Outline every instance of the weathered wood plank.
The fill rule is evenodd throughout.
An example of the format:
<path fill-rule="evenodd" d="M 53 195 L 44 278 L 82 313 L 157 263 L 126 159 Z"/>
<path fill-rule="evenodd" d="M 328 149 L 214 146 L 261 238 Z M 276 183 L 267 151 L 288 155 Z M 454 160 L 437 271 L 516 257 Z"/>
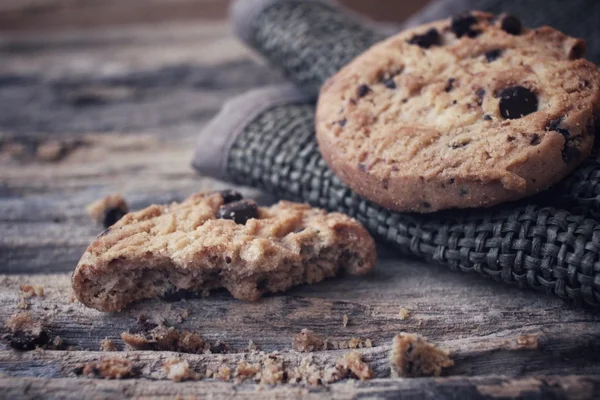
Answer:
<path fill-rule="evenodd" d="M 292 337 L 305 327 L 336 341 L 355 337 L 372 340 L 378 358 L 386 360 L 390 340 L 400 330 L 420 333 L 452 351 L 457 365 L 447 371 L 452 375 L 476 375 L 496 373 L 514 376 L 541 374 L 557 374 L 566 370 L 572 373 L 600 373 L 600 316 L 583 310 L 573 309 L 561 301 L 453 273 L 440 267 L 433 267 L 412 261 L 382 260 L 371 276 L 364 278 L 346 277 L 296 288 L 284 295 L 271 295 L 255 303 L 239 302 L 225 292 L 217 292 L 211 297 L 171 303 L 160 300 L 143 301 L 119 313 L 102 313 L 70 302 L 70 275 L 4 276 L 0 282 L 6 289 L 0 296 L 0 318 L 5 319 L 18 310 L 17 305 L 20 300 L 19 284 L 44 284 L 46 297 L 29 299 L 31 314 L 43 321 L 53 335 L 58 335 L 75 350 L 98 350 L 100 339 L 111 338 L 121 350 L 120 333 L 136 325 L 137 318 L 143 314 L 157 321 L 164 319 L 167 324 L 197 332 L 210 341 L 220 340 L 229 344 L 234 351 L 242 351 L 251 339 L 264 351 L 281 351 L 290 348 Z M 518 349 L 506 344 L 525 334 L 539 335 L 539 350 Z M 399 313 L 401 306 L 409 310 L 410 316 L 403 321 Z M 349 316 L 349 325 L 344 328 L 341 323 L 344 314 Z M 387 376 L 387 367 L 379 370 L 380 376 Z M 180 315 L 190 312 L 186 319 Z"/>
<path fill-rule="evenodd" d="M 74 399 L 78 400 L 104 398 L 171 399 L 175 396 L 184 398 L 200 396 L 215 399 L 280 399 L 285 398 L 320 399 L 324 398 L 341 399 L 371 398 L 382 399 L 418 400 L 435 400 L 447 398 L 466 400 L 479 399 L 491 400 L 513 398 L 526 398 L 532 400 L 556 399 L 591 400 L 600 396 L 600 378 L 596 376 L 578 376 L 529 378 L 514 380 L 499 376 L 459 379 L 455 378 L 421 379 L 388 379 L 334 384 L 326 387 L 312 388 L 289 386 L 262 387 L 254 384 L 245 384 L 233 386 L 227 383 L 215 381 L 168 383 L 162 381 L 132 380 L 121 381 L 85 380 L 72 378 L 54 379 L 32 378 L 0 378 L 0 391 L 10 399 L 35 398 L 42 397 L 46 399 Z"/>
<path fill-rule="evenodd" d="M 223 340 L 234 349 L 231 355 L 180 355 L 198 370 L 225 362 L 230 366 L 251 355 L 241 352 L 252 339 L 264 352 L 280 351 L 286 363 L 298 363 L 303 356 L 289 350 L 292 337 L 305 327 L 331 339 L 370 338 L 376 347 L 361 350 L 379 379 L 367 383 L 334 385 L 309 392 L 302 388 L 275 387 L 272 396 L 288 397 L 301 394 L 338 397 L 377 396 L 384 398 L 439 398 L 456 396 L 479 398 L 501 394 L 508 397 L 527 392 L 536 397 L 585 398 L 599 389 L 597 380 L 580 377 L 515 379 L 497 377 L 465 378 L 496 373 L 511 377 L 577 374 L 600 375 L 600 314 L 573 308 L 563 302 L 409 259 L 398 260 L 388 249 L 379 249 L 382 259 L 373 274 L 365 278 L 345 277 L 299 288 L 252 303 L 239 302 L 225 292 L 216 292 L 209 298 L 170 303 L 160 300 L 143 301 L 120 313 L 104 314 L 71 302 L 70 274 L 85 247 L 101 229 L 84 212 L 85 205 L 110 192 L 123 192 L 132 209 L 178 200 L 198 190 L 223 188 L 222 184 L 196 175 L 188 166 L 197 132 L 229 96 L 281 78 L 252 63 L 243 49 L 228 35 L 223 24 L 172 27 L 162 29 L 122 28 L 106 31 L 70 32 L 40 36 L 0 36 L 0 189 L 0 297 L 0 322 L 21 309 L 20 283 L 43 284 L 46 296 L 28 299 L 30 313 L 71 348 L 67 351 L 17 353 L 0 341 L 0 373 L 10 377 L 0 380 L 0 392 L 12 398 L 41 395 L 64 397 L 172 396 L 178 393 L 196 395 L 204 391 L 219 396 L 255 397 L 256 386 L 204 381 L 177 385 L 150 381 L 164 378 L 159 365 L 174 352 L 132 352 L 115 354 L 130 358 L 142 368 L 140 379 L 112 382 L 69 377 L 74 365 L 106 356 L 98 351 L 100 340 L 109 337 L 122 350 L 120 333 L 134 326 L 140 314 L 176 327 L 198 332 L 209 341 Z M 457 364 L 446 373 L 457 377 L 438 380 L 390 380 L 387 360 L 391 338 L 400 331 L 418 332 L 450 350 Z M 522 349 L 514 341 L 522 334 L 539 336 L 539 349 Z M 314 354 L 317 365 L 331 364 L 341 352 L 327 351 Z M 57 145 L 64 150 L 52 158 L 42 149 Z M 411 314 L 403 320 L 399 313 L 402 306 Z M 350 317 L 348 327 L 342 327 L 343 315 Z M 82 389 L 70 393 L 73 384 Z"/>

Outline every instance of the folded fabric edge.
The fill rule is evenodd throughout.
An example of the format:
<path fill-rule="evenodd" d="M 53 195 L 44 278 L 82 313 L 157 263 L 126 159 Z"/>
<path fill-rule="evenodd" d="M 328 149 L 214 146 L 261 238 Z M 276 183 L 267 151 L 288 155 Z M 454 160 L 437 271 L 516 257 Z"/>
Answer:
<path fill-rule="evenodd" d="M 229 18 L 232 24 L 234 32 L 244 43 L 251 45 L 250 41 L 252 33 L 252 24 L 261 13 L 267 8 L 276 3 L 289 2 L 299 2 L 299 0 L 234 0 L 229 9 Z M 356 20 L 368 28 L 386 35 L 390 35 L 399 31 L 401 26 L 397 24 L 376 22 L 365 17 L 333 1 L 327 0 L 302 0 L 301 3 L 313 3 L 324 4 L 336 9 L 341 12 Z"/>
<path fill-rule="evenodd" d="M 197 142 L 192 162 L 192 166 L 201 174 L 219 179 L 227 179 L 227 157 L 232 145 L 248 124 L 266 110 L 285 104 L 310 102 L 311 98 L 304 94 L 291 84 L 280 84 L 252 90 L 230 100 L 225 103 L 219 112 L 201 131 Z"/>

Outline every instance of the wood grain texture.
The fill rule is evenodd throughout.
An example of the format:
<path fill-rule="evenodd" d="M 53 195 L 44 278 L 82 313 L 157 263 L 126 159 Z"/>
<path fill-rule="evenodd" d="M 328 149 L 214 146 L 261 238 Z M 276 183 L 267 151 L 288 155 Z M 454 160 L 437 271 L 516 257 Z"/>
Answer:
<path fill-rule="evenodd" d="M 286 386 L 265 387 L 251 384 L 233 386 L 227 383 L 215 381 L 205 382 L 185 382 L 169 385 L 159 382 L 143 380 L 111 381 L 66 378 L 51 380 L 36 378 L 0 379 L 0 391 L 12 399 L 31 398 L 54 398 L 82 400 L 104 398 L 171 399 L 175 397 L 188 398 L 209 397 L 216 400 L 221 399 L 320 399 L 324 398 L 347 399 L 367 398 L 372 399 L 433 400 L 448 398 L 467 400 L 479 399 L 494 400 L 517 398 L 532 400 L 544 400 L 548 399 L 563 400 L 591 400 L 600 394 L 600 379 L 596 376 L 526 378 L 513 380 L 498 376 L 460 379 L 454 378 L 422 379 L 379 379 L 363 382 L 338 383 L 327 387 L 309 388 Z M 78 390 L 72 390 L 76 386 Z"/>
<path fill-rule="evenodd" d="M 67 32 L 42 35 L 0 35 L 0 179 L 0 322 L 21 310 L 20 284 L 43 284 L 46 296 L 27 299 L 28 309 L 55 336 L 61 336 L 69 350 L 17 353 L 0 340 L 0 393 L 11 398 L 30 398 L 45 394 L 45 398 L 138 397 L 211 394 L 216 398 L 294 397 L 303 396 L 407 398 L 509 398 L 525 394 L 531 398 L 591 398 L 598 394 L 600 367 L 600 314 L 574 308 L 558 300 L 409 259 L 397 259 L 390 249 L 380 248 L 381 259 L 374 273 L 366 278 L 346 277 L 304 286 L 251 303 L 237 301 L 221 290 L 209 297 L 169 303 L 162 300 L 143 301 L 119 313 L 101 313 L 71 302 L 70 275 L 84 249 L 102 229 L 85 214 L 84 206 L 110 192 L 122 192 L 133 209 L 182 199 L 198 190 L 222 188 L 223 184 L 195 174 L 189 165 L 197 133 L 227 98 L 256 86 L 282 81 L 280 76 L 255 63 L 227 32 L 225 25 L 197 26 L 183 24 L 162 29 L 122 28 L 106 31 Z M 332 340 L 371 339 L 375 347 L 360 350 L 376 374 L 376 381 L 343 383 L 324 388 L 273 387 L 257 393 L 255 385 L 206 380 L 177 384 L 165 381 L 160 365 L 174 352 L 125 352 L 120 333 L 134 326 L 141 314 L 171 326 L 195 331 L 211 342 L 220 340 L 232 346 L 231 355 L 178 354 L 199 371 L 257 357 L 242 351 L 252 339 L 265 352 L 279 351 L 286 364 L 296 365 L 304 356 L 290 350 L 292 337 L 304 327 Z M 457 365 L 446 371 L 447 378 L 390 380 L 387 357 L 392 336 L 401 331 L 420 333 L 449 350 Z M 113 339 L 120 352 L 111 354 L 132 359 L 141 373 L 136 379 L 120 381 L 96 380 L 72 376 L 74 366 L 108 356 L 97 351 L 103 338 Z M 314 354 L 316 365 L 332 364 L 344 351 L 322 351 Z M 529 349 L 518 343 L 520 335 L 536 335 L 540 347 Z M 399 314 L 402 307 L 411 313 L 405 320 Z M 347 328 L 341 324 L 344 314 L 350 319 Z M 247 195 L 258 196 L 257 192 L 245 190 Z"/>

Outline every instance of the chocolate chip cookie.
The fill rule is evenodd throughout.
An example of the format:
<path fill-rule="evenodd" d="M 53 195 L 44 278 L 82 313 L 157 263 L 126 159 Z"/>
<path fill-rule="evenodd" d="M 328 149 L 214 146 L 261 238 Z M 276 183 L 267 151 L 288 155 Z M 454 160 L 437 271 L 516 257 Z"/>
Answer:
<path fill-rule="evenodd" d="M 589 155 L 594 140 L 595 124 L 600 113 L 600 72 L 594 64 L 584 59 L 585 43 L 546 26 L 527 30 L 515 16 L 471 12 L 411 29 L 377 44 L 358 57 L 326 82 L 320 93 L 316 122 L 317 139 L 324 158 L 340 179 L 361 195 L 385 207 L 400 211 L 430 212 L 443 209 L 489 206 L 535 194 L 563 178 Z"/>
<path fill-rule="evenodd" d="M 301 204 L 282 201 L 270 207 L 259 207 L 251 200 L 245 200 L 237 191 L 194 194 L 180 204 L 154 205 L 140 211 L 127 214 L 102 234 L 88 247 L 77 266 L 72 279 L 73 288 L 78 300 L 87 306 L 103 311 L 117 311 L 134 301 L 151 297 L 209 293 L 213 289 L 224 287 L 237 299 L 257 301 L 264 293 L 281 291 L 302 283 L 314 283 L 335 275 L 342 270 L 359 275 L 369 272 L 376 263 L 376 251 L 373 239 L 357 221 L 342 214 L 330 213 Z"/>

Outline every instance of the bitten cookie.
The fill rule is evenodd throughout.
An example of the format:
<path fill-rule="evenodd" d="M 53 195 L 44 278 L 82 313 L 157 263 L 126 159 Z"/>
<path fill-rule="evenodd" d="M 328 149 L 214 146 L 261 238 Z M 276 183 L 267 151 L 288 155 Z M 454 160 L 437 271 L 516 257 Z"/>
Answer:
<path fill-rule="evenodd" d="M 376 263 L 375 242 L 359 222 L 342 214 L 326 212 L 306 205 L 282 201 L 270 207 L 258 207 L 252 200 L 244 200 L 239 193 L 232 191 L 223 192 L 193 195 L 180 204 L 154 205 L 140 211 L 127 214 L 101 235 L 87 248 L 76 268 L 72 280 L 73 288 L 78 300 L 87 306 L 103 311 L 116 311 L 136 300 L 166 295 L 183 294 L 189 291 L 200 294 L 206 294 L 213 289 L 224 287 L 237 299 L 256 300 L 264 293 L 281 291 L 302 283 L 314 283 L 335 275 L 341 270 L 360 275 L 369 272 Z"/>
<path fill-rule="evenodd" d="M 535 194 L 563 178 L 588 156 L 593 145 L 595 119 L 600 113 L 600 72 L 594 64 L 581 58 L 585 50 L 584 41 L 567 36 L 549 27 L 525 29 L 516 17 L 503 15 L 498 17 L 483 12 L 472 12 L 405 31 L 373 46 L 328 80 L 322 88 L 317 108 L 316 129 L 320 150 L 328 164 L 341 180 L 362 196 L 392 210 L 427 212 L 450 208 L 489 206 Z"/>

